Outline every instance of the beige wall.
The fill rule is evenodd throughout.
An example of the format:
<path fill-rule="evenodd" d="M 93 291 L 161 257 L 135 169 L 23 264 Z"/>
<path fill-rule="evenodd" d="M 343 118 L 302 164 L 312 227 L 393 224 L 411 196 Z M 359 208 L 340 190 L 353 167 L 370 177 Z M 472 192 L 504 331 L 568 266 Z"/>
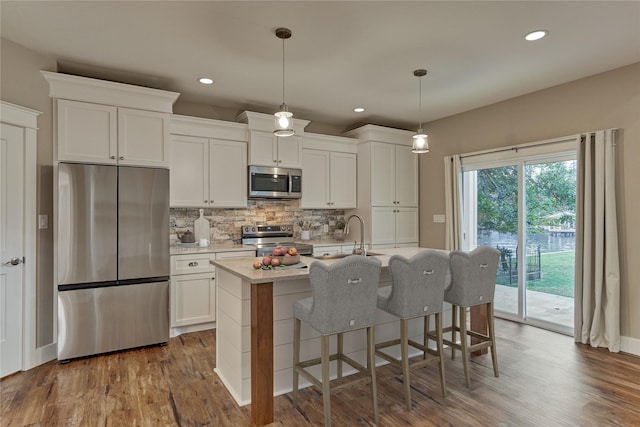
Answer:
<path fill-rule="evenodd" d="M 41 75 L 40 70 L 56 71 L 56 62 L 54 58 L 40 55 L 2 37 L 0 41 L 0 99 L 5 101 L 40 111 L 44 113 L 38 117 L 37 154 L 37 213 L 49 216 L 49 228 L 37 231 L 37 283 L 36 287 L 37 311 L 37 324 L 36 339 L 38 347 L 53 343 L 53 294 L 54 290 L 53 271 L 53 230 L 52 165 L 53 157 L 52 102 L 48 95 L 49 91 L 47 83 Z"/>
<path fill-rule="evenodd" d="M 445 224 L 433 224 L 433 214 L 444 214 L 444 156 L 559 137 L 589 131 L 610 128 L 622 128 L 617 147 L 618 212 L 621 261 L 621 335 L 640 340 L 640 270 L 640 209 L 640 199 L 637 187 L 640 180 L 640 62 L 625 67 L 533 93 L 429 123 L 425 127 L 429 135 L 431 152 L 420 156 L 420 242 L 422 246 L 444 248 Z"/>

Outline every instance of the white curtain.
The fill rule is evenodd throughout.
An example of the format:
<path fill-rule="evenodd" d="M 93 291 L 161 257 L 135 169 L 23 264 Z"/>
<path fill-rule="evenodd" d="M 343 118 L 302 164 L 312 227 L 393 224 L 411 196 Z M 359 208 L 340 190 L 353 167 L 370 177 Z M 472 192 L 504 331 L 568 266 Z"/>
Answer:
<path fill-rule="evenodd" d="M 456 250 L 460 249 L 461 241 L 460 237 L 461 229 L 461 210 L 462 205 L 461 200 L 461 163 L 459 154 L 451 156 L 445 156 L 444 160 L 445 180 L 445 212 L 446 224 L 445 249 L 450 250 Z"/>
<path fill-rule="evenodd" d="M 594 347 L 606 347 L 613 352 L 620 352 L 620 297 L 618 243 L 618 237 L 616 213 L 615 166 L 615 129 L 582 134 L 578 146 L 578 172 L 577 195 L 576 236 L 575 297 L 575 320 L 574 337 L 576 342 L 587 343 Z"/>

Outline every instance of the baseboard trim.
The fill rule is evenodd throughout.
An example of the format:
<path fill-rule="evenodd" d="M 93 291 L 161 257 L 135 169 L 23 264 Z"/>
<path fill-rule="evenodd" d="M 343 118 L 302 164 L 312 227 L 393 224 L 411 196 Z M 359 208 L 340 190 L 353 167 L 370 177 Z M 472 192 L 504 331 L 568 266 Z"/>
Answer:
<path fill-rule="evenodd" d="M 620 349 L 621 352 L 628 353 L 636 356 L 640 356 L 640 339 L 629 337 L 621 336 Z"/>

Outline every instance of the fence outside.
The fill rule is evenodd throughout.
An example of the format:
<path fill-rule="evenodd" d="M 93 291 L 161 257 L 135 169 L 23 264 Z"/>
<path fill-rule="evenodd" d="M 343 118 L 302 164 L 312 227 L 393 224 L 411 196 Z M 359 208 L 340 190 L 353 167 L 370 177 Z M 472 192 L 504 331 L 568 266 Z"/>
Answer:
<path fill-rule="evenodd" d="M 518 267 L 517 263 L 518 247 L 512 248 L 497 246 L 495 247 L 501 252 L 501 257 L 496 280 L 498 284 L 504 285 L 517 286 L 518 278 Z M 527 281 L 535 281 L 541 279 L 541 256 L 540 245 L 527 248 L 525 253 L 526 275 Z"/>

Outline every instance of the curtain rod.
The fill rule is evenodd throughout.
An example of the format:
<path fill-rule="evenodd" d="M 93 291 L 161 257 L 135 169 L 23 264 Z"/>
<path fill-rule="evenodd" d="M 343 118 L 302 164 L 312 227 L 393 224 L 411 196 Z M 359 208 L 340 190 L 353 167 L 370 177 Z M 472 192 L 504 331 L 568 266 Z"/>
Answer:
<path fill-rule="evenodd" d="M 571 135 L 566 137 L 551 139 L 553 140 L 547 140 L 525 144 L 523 144 L 507 147 L 486 150 L 465 154 L 460 155 L 460 159 L 471 157 L 487 154 L 494 153 L 509 151 L 513 151 L 518 152 L 518 150 L 523 149 L 530 148 L 547 145 L 570 141 L 575 139 L 578 135 Z"/>

